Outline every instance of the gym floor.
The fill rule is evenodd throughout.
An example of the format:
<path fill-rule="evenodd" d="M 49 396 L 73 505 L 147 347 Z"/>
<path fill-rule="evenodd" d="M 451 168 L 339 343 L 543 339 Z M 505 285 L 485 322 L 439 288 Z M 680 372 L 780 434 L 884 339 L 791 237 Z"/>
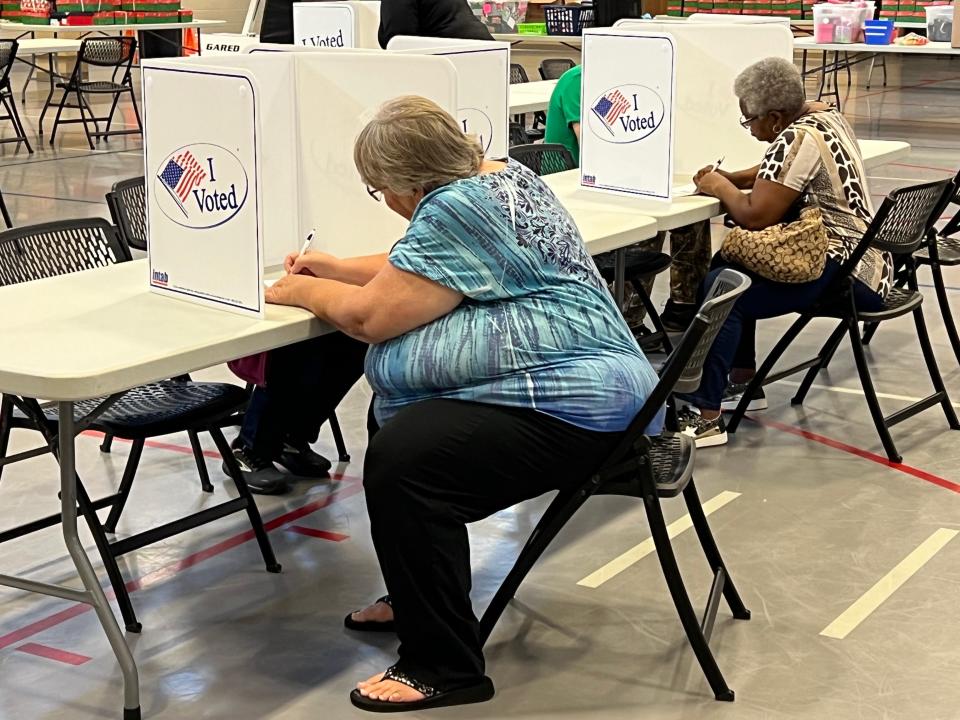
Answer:
<path fill-rule="evenodd" d="M 696 479 L 722 552 L 754 618 L 736 622 L 722 604 L 711 644 L 737 702 L 716 703 L 684 637 L 661 575 L 640 503 L 605 497 L 589 501 L 522 587 L 488 643 L 488 670 L 499 691 L 491 703 L 422 714 L 434 718 L 714 718 L 718 720 L 887 718 L 956 720 L 960 715 L 960 687 L 951 673 L 960 661 L 960 623 L 954 622 L 960 565 L 960 446 L 937 408 L 893 429 L 906 464 L 887 464 L 865 405 L 846 342 L 800 408 L 788 402 L 797 384 L 784 381 L 767 388 L 771 408 L 754 414 L 727 446 L 699 452 Z M 284 572 L 268 574 L 238 515 L 127 556 L 121 567 L 137 587 L 132 597 L 145 629 L 127 637 L 140 668 L 144 717 L 160 720 L 191 718 L 275 719 L 360 718 L 346 697 L 356 681 L 384 669 L 394 659 L 394 637 L 353 635 L 342 628 L 342 617 L 384 591 L 369 537 L 361 483 L 369 389 L 361 382 L 338 411 L 352 457 L 329 482 L 298 482 L 292 495 L 258 499 Z M 119 669 L 92 612 L 85 606 L 4 589 L 0 593 L 0 720 L 118 718 L 122 696 Z M 843 106 L 861 138 L 902 139 L 914 145 L 909 159 L 872 171 L 871 188 L 876 205 L 894 187 L 952 176 L 960 165 L 960 72 L 955 61 L 914 57 L 890 61 L 889 86 L 866 89 L 858 72 Z M 0 152 L 0 184 L 16 225 L 108 213 L 103 196 L 116 180 L 143 174 L 139 137 L 112 139 L 89 152 L 79 126 L 68 126 L 53 149 L 46 142 L 31 156 L 6 144 Z M 215 495 L 202 494 L 186 436 L 172 436 L 148 444 L 119 535 L 137 532 L 232 495 L 212 443 L 204 439 Z M 522 546 L 548 497 L 503 512 L 472 527 L 476 607 L 481 611 Z M 886 323 L 868 350 L 875 382 L 888 411 L 931 391 L 910 320 Z M 56 465 L 49 455 L 6 468 L 0 486 L 0 528 L 58 510 Z M 0 572 L 56 582 L 73 582 L 73 571 L 57 528 L 0 546 Z M 129 445 L 117 441 L 111 455 L 99 453 L 97 437 L 78 439 L 78 470 L 95 498 L 119 483 Z M 686 530 L 681 501 L 666 502 L 676 550 L 696 605 L 705 603 L 710 578 L 694 534 Z M 925 310 L 946 384 L 960 407 L 960 373 L 924 270 Z M 34 82 L 23 114 L 33 140 L 45 84 Z M 829 326 L 815 322 L 789 356 L 815 352 Z M 760 323 L 760 355 L 774 343 L 790 321 L 786 318 Z M 11 450 L 32 448 L 37 436 L 15 431 Z M 316 449 L 334 459 L 333 441 L 325 429 Z M 197 377 L 230 379 L 220 367 Z M 947 282 L 956 294 L 960 273 L 947 272 Z M 655 293 L 661 303 L 667 290 L 662 278 Z M 81 535 L 99 570 L 91 538 Z"/>

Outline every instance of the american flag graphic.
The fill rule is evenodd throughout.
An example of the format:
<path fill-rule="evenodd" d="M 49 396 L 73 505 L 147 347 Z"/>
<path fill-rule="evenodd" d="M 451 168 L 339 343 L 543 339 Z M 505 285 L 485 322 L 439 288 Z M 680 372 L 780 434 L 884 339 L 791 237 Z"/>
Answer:
<path fill-rule="evenodd" d="M 206 177 L 206 173 L 190 151 L 185 151 L 179 155 L 169 160 L 164 168 L 158 176 L 164 186 L 170 193 L 182 211 L 187 215 L 184 203 L 192 190 L 198 186 Z"/>
<path fill-rule="evenodd" d="M 630 104 L 626 97 L 618 90 L 614 90 L 600 97 L 592 108 L 593 111 L 609 130 L 620 116 L 629 109 Z"/>

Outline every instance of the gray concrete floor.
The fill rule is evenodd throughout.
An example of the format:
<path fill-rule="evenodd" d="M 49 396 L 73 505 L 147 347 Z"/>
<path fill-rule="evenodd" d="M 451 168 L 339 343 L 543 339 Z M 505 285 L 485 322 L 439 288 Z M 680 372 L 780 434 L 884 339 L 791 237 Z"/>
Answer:
<path fill-rule="evenodd" d="M 719 504 L 710 521 L 754 619 L 734 622 L 722 607 L 712 644 L 737 698 L 733 704 L 715 702 L 686 642 L 653 555 L 637 552 L 638 560 L 594 589 L 577 583 L 650 537 L 639 503 L 596 498 L 573 520 L 508 608 L 488 647 L 488 665 L 499 692 L 490 704 L 423 714 L 438 718 L 703 718 L 839 720 L 849 718 L 954 719 L 960 717 L 960 686 L 952 676 L 960 660 L 960 625 L 953 616 L 960 584 L 960 539 L 949 540 L 857 625 L 843 640 L 820 633 L 939 530 L 960 530 L 959 434 L 949 432 L 935 410 L 894 428 L 906 465 L 887 467 L 865 406 L 846 345 L 800 409 L 789 404 L 794 387 L 783 382 L 768 389 L 771 406 L 723 447 L 699 454 L 697 478 L 702 498 Z M 370 543 L 361 487 L 367 388 L 360 384 L 339 411 L 353 459 L 330 483 L 300 483 L 288 497 L 258 499 L 285 571 L 280 576 L 265 573 L 255 545 L 238 538 L 247 528 L 239 518 L 228 519 L 126 557 L 125 574 L 141 581 L 133 597 L 145 631 L 128 637 L 140 667 L 145 717 L 170 720 L 186 718 L 355 718 L 346 696 L 356 681 L 384 668 L 395 657 L 393 638 L 352 636 L 341 627 L 342 615 L 381 594 L 382 586 Z M 121 700 L 119 671 L 92 613 L 62 601 L 2 590 L 0 594 L 0 719 L 118 718 Z M 953 175 L 960 163 L 960 65 L 950 60 L 911 58 L 906 64 L 891 60 L 889 87 L 866 91 L 857 75 L 844 108 L 862 138 L 901 139 L 914 144 L 910 159 L 874 171 L 870 186 L 877 202 L 896 186 Z M 90 153 L 76 125 L 32 156 L 0 148 L 0 185 L 17 224 L 108 214 L 102 196 L 116 180 L 143 173 L 139 138 L 114 139 Z M 217 487 L 214 497 L 201 494 L 185 437 L 171 436 L 147 449 L 120 532 L 129 534 L 229 496 L 213 452 L 208 463 Z M 476 604 L 483 608 L 545 505 L 538 499 L 472 527 Z M 890 409 L 928 392 L 929 385 L 909 319 L 885 325 L 869 350 L 876 383 Z M 48 456 L 6 469 L 0 489 L 0 527 L 57 509 L 55 465 Z M 1 571 L 55 582 L 72 580 L 71 567 L 56 529 L 0 547 Z M 100 454 L 96 437 L 79 439 L 79 469 L 94 496 L 108 491 L 119 482 L 128 447 L 118 442 L 112 455 Z M 709 578 L 693 534 L 681 531 L 673 542 L 698 605 L 705 600 Z M 960 402 L 960 369 L 948 346 L 931 292 L 927 315 L 948 387 Z M 788 320 L 762 322 L 758 335 L 761 354 L 778 338 Z M 826 328 L 816 324 L 796 346 L 795 355 L 818 348 Z M 43 93 L 32 91 L 24 115 L 33 138 Z M 333 441 L 324 433 L 317 448 L 333 457 Z M 304 535 L 297 527 L 327 531 L 334 540 Z M 29 448 L 33 438 L 18 432 L 13 449 Z M 676 501 L 666 506 L 669 522 L 684 514 Z M 227 379 L 226 370 L 212 369 L 204 377 Z M 960 288 L 960 274 L 950 272 L 947 283 Z"/>

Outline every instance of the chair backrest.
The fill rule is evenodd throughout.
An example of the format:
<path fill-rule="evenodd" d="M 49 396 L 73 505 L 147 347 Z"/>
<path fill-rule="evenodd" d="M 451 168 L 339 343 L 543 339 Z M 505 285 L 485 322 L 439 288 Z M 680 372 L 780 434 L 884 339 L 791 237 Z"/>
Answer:
<path fill-rule="evenodd" d="M 944 237 L 949 237 L 955 235 L 960 229 L 960 171 L 954 179 L 954 192 L 949 204 L 958 206 L 957 211 L 941 230 L 940 235 Z"/>
<path fill-rule="evenodd" d="M 0 286 L 4 286 L 106 266 L 131 260 L 129 251 L 120 239 L 115 228 L 106 220 L 101 218 L 59 221 L 17 228 L 0 233 Z"/>
<path fill-rule="evenodd" d="M 573 68 L 576 64 L 573 60 L 565 58 L 548 58 L 540 62 L 539 67 L 539 74 L 543 80 L 552 80 L 559 79 L 564 73 Z"/>
<path fill-rule="evenodd" d="M 511 147 L 529 144 L 530 140 L 523 126 L 518 123 L 512 122 L 509 125 L 509 144 Z"/>
<path fill-rule="evenodd" d="M 15 61 L 19 44 L 17 40 L 8 39 L 0 40 L 0 89 L 7 84 L 9 76 Z"/>
<path fill-rule="evenodd" d="M 78 66 L 84 63 L 91 65 L 103 67 L 114 67 L 131 66 L 136 50 L 137 42 L 135 37 L 98 37 L 96 38 L 85 38 L 82 42 L 77 60 Z"/>
<path fill-rule="evenodd" d="M 953 178 L 940 181 L 905 187 L 894 190 L 887 196 L 851 257 L 844 263 L 838 278 L 842 280 L 852 273 L 869 248 L 890 252 L 894 254 L 911 254 L 926 240 L 955 191 Z"/>
<path fill-rule="evenodd" d="M 510 157 L 525 165 L 541 176 L 569 170 L 576 168 L 576 162 L 567 148 L 560 144 L 529 144 L 511 147 L 509 151 Z"/>
<path fill-rule="evenodd" d="M 694 319 L 659 372 L 659 381 L 639 412 L 625 432 L 621 442 L 604 465 L 608 467 L 618 464 L 632 449 L 673 392 L 693 392 L 699 387 L 705 361 L 717 335 L 724 324 L 735 302 L 749 288 L 751 281 L 746 275 L 731 269 L 723 269 L 708 292 Z"/>
<path fill-rule="evenodd" d="M 121 239 L 130 247 L 144 251 L 148 248 L 148 239 L 146 218 L 145 177 L 142 176 L 118 182 L 113 185 L 111 192 L 106 195 L 107 202 L 114 224 L 119 231 Z"/>
<path fill-rule="evenodd" d="M 529 78 L 523 66 L 519 64 L 511 63 L 510 68 L 510 84 L 520 84 L 529 82 Z"/>

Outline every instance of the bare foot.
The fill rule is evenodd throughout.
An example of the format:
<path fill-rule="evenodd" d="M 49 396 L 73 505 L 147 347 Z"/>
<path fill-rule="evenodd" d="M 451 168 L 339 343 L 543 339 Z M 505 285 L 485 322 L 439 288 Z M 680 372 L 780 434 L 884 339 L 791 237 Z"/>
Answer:
<path fill-rule="evenodd" d="M 384 674 L 380 673 L 367 680 L 358 683 L 357 688 L 360 694 L 373 700 L 396 702 L 413 702 L 424 699 L 425 695 L 407 685 L 397 681 L 383 679 Z"/>
<path fill-rule="evenodd" d="M 356 622 L 389 622 L 394 620 L 393 608 L 389 604 L 379 601 L 364 609 L 351 614 L 351 619 Z"/>

